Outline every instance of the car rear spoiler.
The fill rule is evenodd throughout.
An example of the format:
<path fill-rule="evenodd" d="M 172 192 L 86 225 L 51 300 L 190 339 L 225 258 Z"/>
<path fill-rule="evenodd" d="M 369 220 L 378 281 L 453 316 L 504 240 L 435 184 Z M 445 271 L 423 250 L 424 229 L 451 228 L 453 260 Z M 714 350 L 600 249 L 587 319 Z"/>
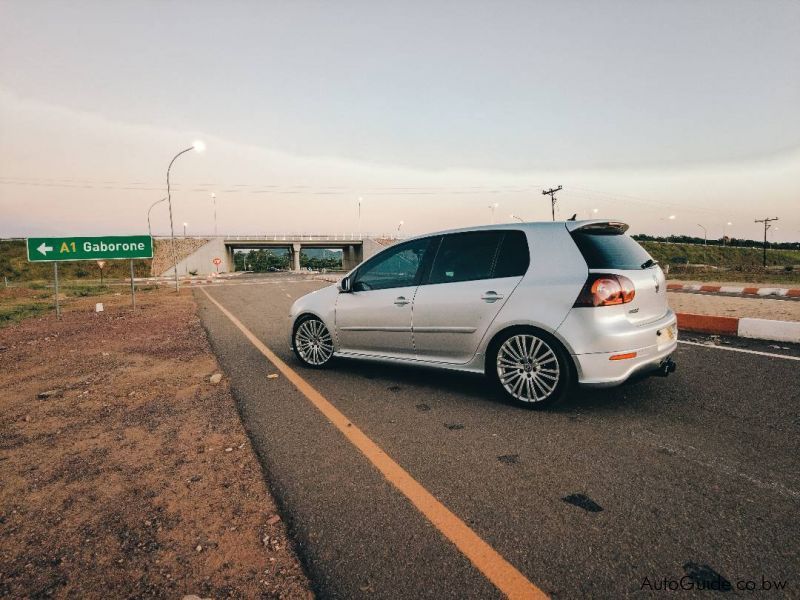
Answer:
<path fill-rule="evenodd" d="M 582 221 L 566 221 L 566 227 L 569 232 L 584 231 L 590 233 L 607 234 L 620 234 L 624 233 L 628 230 L 629 225 L 625 223 L 617 221 L 595 220 L 586 220 Z"/>

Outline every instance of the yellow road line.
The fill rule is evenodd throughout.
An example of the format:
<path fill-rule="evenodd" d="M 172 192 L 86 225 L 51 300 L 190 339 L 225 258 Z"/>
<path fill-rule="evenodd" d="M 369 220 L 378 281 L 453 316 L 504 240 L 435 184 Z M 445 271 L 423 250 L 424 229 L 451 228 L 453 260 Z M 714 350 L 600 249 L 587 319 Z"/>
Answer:
<path fill-rule="evenodd" d="M 442 535 L 451 541 L 494 586 L 509 598 L 529 598 L 544 599 L 549 597 L 530 581 L 417 481 L 319 392 L 276 355 L 227 309 L 204 289 L 199 288 L 209 299 L 282 374 L 382 473 L 387 480 L 409 499 L 414 506 L 439 530 Z"/>

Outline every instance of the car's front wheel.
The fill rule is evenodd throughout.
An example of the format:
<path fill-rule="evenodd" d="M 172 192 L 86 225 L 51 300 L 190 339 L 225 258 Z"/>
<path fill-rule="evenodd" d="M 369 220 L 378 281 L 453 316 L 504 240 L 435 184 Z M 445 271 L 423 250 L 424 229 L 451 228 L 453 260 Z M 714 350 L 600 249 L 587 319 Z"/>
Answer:
<path fill-rule="evenodd" d="M 561 346 L 550 336 L 537 330 L 525 328 L 516 328 L 509 331 L 494 344 L 491 356 L 493 363 L 488 370 L 505 397 L 517 404 L 533 408 L 549 406 L 563 399 L 571 388 L 572 374 L 571 361 Z"/>
<path fill-rule="evenodd" d="M 299 360 L 305 365 L 314 368 L 321 368 L 328 364 L 333 356 L 334 350 L 332 337 L 326 326 L 319 318 L 309 315 L 298 320 L 295 325 L 293 335 L 293 349 Z"/>

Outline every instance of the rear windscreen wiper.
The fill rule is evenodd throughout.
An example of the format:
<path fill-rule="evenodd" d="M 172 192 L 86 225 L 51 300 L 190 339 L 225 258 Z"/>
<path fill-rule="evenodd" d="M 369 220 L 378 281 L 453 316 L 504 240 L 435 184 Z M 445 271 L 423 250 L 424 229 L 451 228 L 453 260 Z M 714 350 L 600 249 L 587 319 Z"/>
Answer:
<path fill-rule="evenodd" d="M 642 264 L 640 268 L 642 269 L 646 269 L 659 264 L 658 261 L 654 260 L 655 259 L 650 258 Z"/>

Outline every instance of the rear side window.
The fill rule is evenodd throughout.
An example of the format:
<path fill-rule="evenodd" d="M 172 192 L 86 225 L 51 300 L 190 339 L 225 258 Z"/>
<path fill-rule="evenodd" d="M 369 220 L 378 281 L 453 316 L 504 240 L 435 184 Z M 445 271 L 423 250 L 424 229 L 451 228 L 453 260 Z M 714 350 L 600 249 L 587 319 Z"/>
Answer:
<path fill-rule="evenodd" d="M 530 261 L 529 251 L 526 234 L 521 231 L 505 231 L 498 256 L 496 262 L 493 278 L 511 277 L 522 276 L 527 272 Z"/>
<path fill-rule="evenodd" d="M 604 269 L 641 270 L 646 262 L 652 258 L 637 242 L 627 235 L 616 232 L 591 231 L 572 231 L 571 235 L 587 263 L 589 269 Z"/>
<path fill-rule="evenodd" d="M 490 278 L 500 242 L 502 238 L 502 231 L 475 231 L 448 235 L 444 236 L 433 263 L 429 280 L 430 284 L 447 283 L 486 279 Z"/>

